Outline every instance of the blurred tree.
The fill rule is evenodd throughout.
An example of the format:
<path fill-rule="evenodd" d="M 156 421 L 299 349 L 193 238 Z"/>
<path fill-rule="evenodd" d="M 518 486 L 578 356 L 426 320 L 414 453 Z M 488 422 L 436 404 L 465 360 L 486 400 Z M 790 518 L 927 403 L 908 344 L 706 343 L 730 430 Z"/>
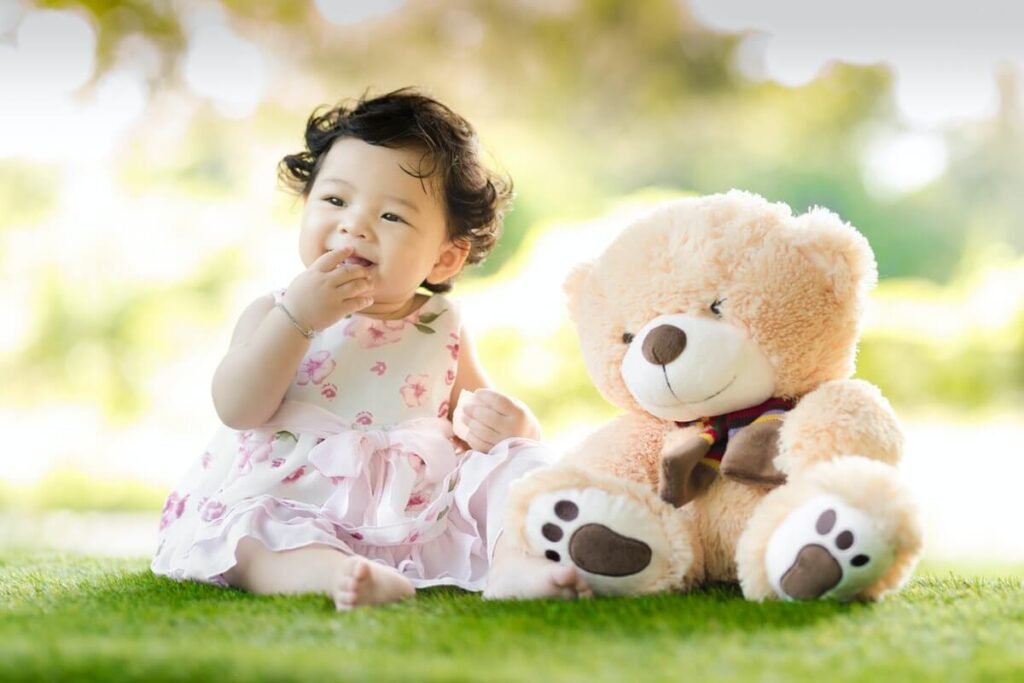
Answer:
<path fill-rule="evenodd" d="M 223 1 L 220 5 L 182 0 L 39 0 L 36 7 L 75 8 L 90 15 L 97 30 L 98 69 L 93 85 L 118 64 L 126 41 L 144 38 L 162 56 L 149 78 L 148 108 L 119 152 L 117 181 L 131 193 L 159 192 L 181 197 L 182 204 L 251 197 L 254 172 L 273 178 L 273 156 L 296 150 L 307 113 L 316 105 L 411 84 L 423 86 L 476 124 L 485 146 L 514 179 L 518 194 L 502 243 L 478 274 L 491 275 L 506 266 L 532 226 L 602 214 L 615 198 L 651 185 L 703 193 L 741 187 L 790 203 L 799 212 L 814 204 L 830 207 L 867 234 L 877 254 L 882 277 L 922 277 L 942 284 L 957 275 L 967 243 L 980 237 L 1024 248 L 1018 217 L 1024 213 L 1024 143 L 1018 94 L 1004 76 L 1002 110 L 997 119 L 950 131 L 951 165 L 947 174 L 914 193 L 878 198 L 864 186 L 862 152 L 865 131 L 873 126 L 900 127 L 891 96 L 892 75 L 883 67 L 838 66 L 799 89 L 749 81 L 735 67 L 741 36 L 715 34 L 695 23 L 679 0 L 420 0 L 350 25 L 332 25 L 306 0 Z M 137 372 L 180 350 L 151 343 L 168 324 L 166 301 L 186 301 L 197 318 L 212 310 L 225 314 L 229 289 L 248 265 L 230 259 L 216 267 L 201 264 L 181 282 L 124 292 L 109 282 L 86 298 L 79 284 L 55 268 L 39 273 L 39 316 L 27 345 L 0 361 L 5 380 L 0 399 L 44 401 L 55 395 L 96 396 L 114 413 L 131 413 L 144 403 Z M 269 83 L 257 112 L 241 120 L 223 115 L 189 87 L 182 66 L 198 14 L 219 7 L 232 31 L 258 47 L 270 64 Z M 0 229 L 38 225 L 53 208 L 53 167 L 20 159 L 0 161 Z M 92 373 L 51 383 L 73 359 L 87 359 Z M 963 391 L 961 384 L 920 384 L 906 396 L 939 390 Z M 162 127 L 176 132 L 154 143 Z M 579 388 L 580 379 L 565 378 L 565 385 Z"/>

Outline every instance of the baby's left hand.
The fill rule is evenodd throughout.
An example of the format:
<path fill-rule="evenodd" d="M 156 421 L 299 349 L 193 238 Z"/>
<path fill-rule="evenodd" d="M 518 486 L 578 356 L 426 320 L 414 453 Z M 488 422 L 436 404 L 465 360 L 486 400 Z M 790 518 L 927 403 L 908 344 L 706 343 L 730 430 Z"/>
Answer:
<path fill-rule="evenodd" d="M 468 432 L 465 440 L 472 449 L 483 452 L 488 452 L 498 443 L 508 438 L 521 437 L 537 440 L 541 438 L 540 428 L 536 419 L 528 408 L 520 401 L 492 389 L 478 389 L 462 401 L 469 404 L 461 406 Z"/>

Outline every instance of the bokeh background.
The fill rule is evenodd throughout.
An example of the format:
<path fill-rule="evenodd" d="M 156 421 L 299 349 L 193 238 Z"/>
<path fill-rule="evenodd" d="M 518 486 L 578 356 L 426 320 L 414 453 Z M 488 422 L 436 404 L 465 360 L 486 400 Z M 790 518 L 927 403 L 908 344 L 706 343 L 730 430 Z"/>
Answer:
<path fill-rule="evenodd" d="M 860 352 L 858 375 L 880 385 L 906 422 L 909 438 L 905 472 L 925 508 L 931 567 L 1024 568 L 1021 489 L 1024 467 L 1024 10 L 1014 2 L 743 2 L 739 0 L 263 0 L 0 1 L 0 549 L 51 547 L 84 552 L 141 555 L 152 551 L 162 499 L 217 427 L 208 385 L 238 313 L 253 297 L 286 283 L 297 273 L 296 226 L 301 204 L 276 185 L 275 162 L 300 146 L 305 118 L 319 105 L 408 85 L 420 86 L 475 122 L 492 163 L 513 176 L 518 194 L 500 246 L 486 264 L 468 273 L 457 287 L 495 383 L 534 406 L 553 444 L 568 445 L 614 413 L 590 387 L 565 318 L 559 282 L 572 264 L 599 252 L 632 213 L 661 198 L 744 188 L 801 210 L 826 205 L 861 229 L 876 251 L 881 275 Z"/>

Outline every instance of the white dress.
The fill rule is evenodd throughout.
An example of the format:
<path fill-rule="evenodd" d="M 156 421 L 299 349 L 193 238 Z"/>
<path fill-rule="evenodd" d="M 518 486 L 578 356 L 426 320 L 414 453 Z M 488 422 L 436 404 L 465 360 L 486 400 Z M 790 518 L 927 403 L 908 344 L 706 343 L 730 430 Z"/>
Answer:
<path fill-rule="evenodd" d="M 222 574 L 235 564 L 235 547 L 243 537 L 255 538 L 274 551 L 320 543 L 394 567 L 417 587 L 448 584 L 481 591 L 500 528 L 508 484 L 551 458 L 543 446 L 525 439 L 508 439 L 487 453 L 458 449 L 447 417 L 459 352 L 460 314 L 450 299 L 436 294 L 414 313 L 401 320 L 381 321 L 356 314 L 315 336 L 278 412 L 260 429 L 236 431 L 224 426 L 166 502 L 160 521 L 159 546 L 151 566 L 154 574 L 224 584 Z"/>

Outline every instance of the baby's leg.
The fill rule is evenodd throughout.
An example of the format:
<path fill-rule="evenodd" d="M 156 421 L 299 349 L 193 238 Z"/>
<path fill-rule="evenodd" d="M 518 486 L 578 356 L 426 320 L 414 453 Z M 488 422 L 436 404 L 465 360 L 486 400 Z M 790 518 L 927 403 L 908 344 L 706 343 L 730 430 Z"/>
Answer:
<path fill-rule="evenodd" d="M 225 578 L 230 585 L 258 594 L 280 594 L 321 593 L 331 596 L 338 610 L 346 610 L 360 605 L 379 604 L 394 602 L 413 596 L 415 591 L 411 583 L 395 570 L 353 555 L 347 555 L 333 548 L 317 544 L 280 552 L 271 551 L 258 541 L 247 537 L 240 541 L 236 550 L 237 564 L 225 573 Z"/>
<path fill-rule="evenodd" d="M 574 566 L 562 565 L 541 558 L 524 555 L 507 540 L 507 536 L 503 534 L 496 544 L 493 562 L 487 577 L 487 586 L 483 594 L 484 599 L 520 599 L 549 598 L 572 599 L 593 597 L 593 592 Z"/>

